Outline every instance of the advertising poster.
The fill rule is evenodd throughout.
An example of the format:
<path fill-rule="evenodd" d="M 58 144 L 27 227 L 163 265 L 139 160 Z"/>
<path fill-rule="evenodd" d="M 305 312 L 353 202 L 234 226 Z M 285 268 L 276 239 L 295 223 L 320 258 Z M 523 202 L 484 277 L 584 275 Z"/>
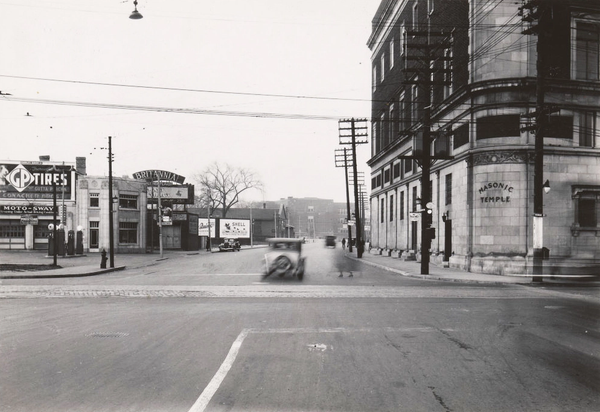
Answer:
<path fill-rule="evenodd" d="M 56 187 L 56 199 L 63 199 L 63 192 L 65 200 L 74 200 L 74 189 L 75 177 L 74 164 L 57 165 L 40 162 L 23 162 L 19 163 L 9 162 L 0 162 L 0 198 L 21 199 L 54 199 L 53 191 Z"/>
<path fill-rule="evenodd" d="M 198 221 L 198 235 L 201 236 L 209 236 L 209 232 L 208 219 L 206 218 L 199 218 Z M 210 226 L 211 237 L 216 237 L 216 219 L 210 219 L 211 227 Z"/>
<path fill-rule="evenodd" d="M 232 238 L 250 238 L 250 220 L 232 219 L 220 219 L 220 237 L 225 238 L 231 237 Z"/>

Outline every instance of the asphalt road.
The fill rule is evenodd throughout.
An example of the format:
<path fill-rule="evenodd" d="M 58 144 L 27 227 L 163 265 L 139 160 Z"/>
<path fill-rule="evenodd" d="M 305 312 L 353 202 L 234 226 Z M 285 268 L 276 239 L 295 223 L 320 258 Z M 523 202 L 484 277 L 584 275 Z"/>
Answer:
<path fill-rule="evenodd" d="M 411 279 L 341 259 L 340 249 L 326 249 L 318 245 L 307 245 L 308 269 L 303 282 L 288 278 L 260 279 L 260 249 L 231 253 L 183 256 L 151 266 L 89 278 L 54 280 L 15 280 L 0 286 L 0 410 L 21 411 L 524 411 L 596 411 L 600 409 L 600 308 L 598 301 L 530 287 L 467 285 Z M 345 270 L 345 277 L 339 278 L 339 269 Z"/>

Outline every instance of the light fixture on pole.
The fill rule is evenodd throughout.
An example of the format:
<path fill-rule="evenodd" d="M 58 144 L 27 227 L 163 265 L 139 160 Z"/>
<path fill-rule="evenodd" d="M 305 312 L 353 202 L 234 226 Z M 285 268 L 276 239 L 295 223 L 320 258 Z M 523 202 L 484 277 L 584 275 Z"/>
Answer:
<path fill-rule="evenodd" d="M 546 180 L 543 185 L 543 187 L 544 193 L 548 194 L 549 193 L 551 189 L 550 187 L 549 180 Z"/>
<path fill-rule="evenodd" d="M 138 4 L 137 0 L 133 0 L 135 1 L 133 3 L 135 8 L 134 10 L 129 17 L 131 19 L 141 19 L 144 17 L 138 12 L 137 8 L 137 4 Z"/>

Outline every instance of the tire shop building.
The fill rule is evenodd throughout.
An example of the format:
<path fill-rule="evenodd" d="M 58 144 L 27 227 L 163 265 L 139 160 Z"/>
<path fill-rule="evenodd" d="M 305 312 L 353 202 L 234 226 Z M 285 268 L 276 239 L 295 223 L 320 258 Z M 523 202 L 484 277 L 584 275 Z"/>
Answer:
<path fill-rule="evenodd" d="M 75 206 L 76 198 L 76 183 L 80 175 L 85 173 L 85 158 L 77 158 L 75 162 L 60 162 L 50 161 L 50 156 L 40 156 L 39 161 L 0 161 L 0 250 L 47 250 L 49 237 L 52 230 L 48 226 L 54 222 L 54 204 L 56 199 L 56 224 L 61 226 L 63 233 L 73 230 L 77 225 Z"/>
<path fill-rule="evenodd" d="M 369 165 L 371 169 L 371 252 L 406 259 L 419 258 L 422 243 L 421 232 L 424 205 L 419 205 L 420 198 L 430 199 L 431 223 L 436 235 L 430 244 L 431 262 L 476 272 L 500 274 L 527 273 L 531 270 L 534 239 L 534 220 L 542 222 L 541 241 L 550 260 L 547 266 L 592 264 L 600 262 L 600 144 L 598 122 L 600 102 L 600 2 L 576 0 L 537 2 L 503 2 L 408 0 L 383 0 L 375 16 L 368 44 L 372 52 L 372 144 Z M 526 35 L 535 31 L 536 13 L 528 24 L 522 16 L 541 4 L 546 8 L 545 32 L 550 36 L 543 60 L 538 60 L 537 45 L 538 35 Z M 534 217 L 534 171 L 536 154 L 543 156 L 543 182 L 548 192 L 543 194 L 543 215 Z M 432 163 L 430 176 L 424 177 L 418 159 L 422 154 L 422 133 L 431 130 L 431 155 L 439 158 Z M 542 152 L 535 152 L 537 107 L 543 107 L 545 128 Z M 425 197 L 421 191 L 423 177 L 429 180 L 431 189 Z"/>

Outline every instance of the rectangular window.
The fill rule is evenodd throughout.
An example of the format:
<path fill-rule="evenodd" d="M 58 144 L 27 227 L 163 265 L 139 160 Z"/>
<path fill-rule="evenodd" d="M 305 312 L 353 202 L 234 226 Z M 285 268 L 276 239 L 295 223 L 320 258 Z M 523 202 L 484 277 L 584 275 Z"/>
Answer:
<path fill-rule="evenodd" d="M 449 206 L 452 202 L 452 174 L 447 174 L 445 178 L 445 204 Z"/>
<path fill-rule="evenodd" d="M 402 160 L 404 163 L 404 172 L 405 174 L 409 173 L 413 171 L 413 164 L 414 160 L 412 159 L 404 159 Z"/>
<path fill-rule="evenodd" d="M 137 209 L 138 207 L 138 196 L 136 195 L 124 194 L 120 194 L 119 197 L 119 208 L 126 209 Z"/>
<path fill-rule="evenodd" d="M 417 122 L 418 118 L 418 85 L 413 85 L 412 88 L 412 92 L 411 113 L 411 117 L 410 121 L 413 123 Z"/>
<path fill-rule="evenodd" d="M 388 120 L 389 119 L 388 131 L 389 133 L 389 141 L 390 143 L 394 141 L 395 140 L 397 136 L 396 129 L 396 124 L 395 105 L 392 103 L 393 104 L 390 104 Z"/>
<path fill-rule="evenodd" d="M 390 168 L 388 168 L 384 170 L 384 184 L 389 183 L 390 181 Z"/>
<path fill-rule="evenodd" d="M 389 127 L 388 123 L 386 119 L 386 113 L 383 113 L 380 118 L 380 133 L 382 142 L 381 147 L 382 151 L 389 143 L 389 136 L 387 132 L 387 131 Z"/>
<path fill-rule="evenodd" d="M 579 135 L 579 146 L 584 147 L 594 147 L 595 143 L 595 112 L 584 112 L 580 114 Z"/>
<path fill-rule="evenodd" d="M 600 197 L 600 186 L 573 186 L 572 198 L 574 203 L 574 224 L 572 228 L 572 232 L 576 237 L 579 231 L 594 231 L 597 236 L 600 232 L 600 226 L 598 228 L 600 207 L 599 201 Z"/>
<path fill-rule="evenodd" d="M 578 22 L 576 27 L 575 64 L 575 79 L 599 81 L 600 65 L 600 46 L 599 25 L 588 23 Z"/>
<path fill-rule="evenodd" d="M 380 131 L 379 122 L 378 121 L 374 121 L 372 125 L 373 130 L 372 134 L 372 138 L 374 146 L 374 155 L 378 153 L 381 149 L 381 135 Z"/>
<path fill-rule="evenodd" d="M 372 72 L 372 78 L 373 90 L 376 90 L 377 86 L 377 68 L 375 63 Z"/>
<path fill-rule="evenodd" d="M 468 124 L 463 124 L 455 129 L 453 133 L 454 134 L 454 138 L 453 145 L 455 149 L 460 147 L 469 143 L 469 133 Z"/>
<path fill-rule="evenodd" d="M 380 223 L 384 223 L 385 211 L 385 199 L 381 199 L 381 203 L 380 208 L 381 206 L 380 215 Z"/>
<path fill-rule="evenodd" d="M 417 192 L 417 188 L 415 185 L 412 189 L 412 210 L 415 211 L 417 210 L 417 196 L 418 198 Z"/>
<path fill-rule="evenodd" d="M 390 195 L 389 212 L 389 220 L 392 221 L 394 220 L 394 195 Z"/>
<path fill-rule="evenodd" d="M 0 238 L 25 238 L 25 225 L 21 225 L 20 220 L 5 220 L 0 222 Z"/>
<path fill-rule="evenodd" d="M 404 209 L 405 195 L 404 191 L 401 191 L 400 193 L 399 208 L 399 218 L 400 220 L 404 220 L 405 216 L 404 213 Z"/>
<path fill-rule="evenodd" d="M 89 206 L 92 208 L 97 208 L 100 206 L 99 203 L 99 193 L 90 193 L 89 196 Z"/>
<path fill-rule="evenodd" d="M 380 61 L 380 71 L 381 69 L 380 76 L 380 81 L 383 82 L 385 78 L 385 71 L 386 67 L 385 58 L 385 52 L 381 54 Z"/>
<path fill-rule="evenodd" d="M 406 129 L 408 129 L 407 125 L 407 121 L 406 104 L 405 100 L 404 95 L 402 95 L 399 101 L 399 124 L 400 134 L 404 134 Z"/>
<path fill-rule="evenodd" d="M 597 197 L 593 196 L 588 197 L 583 197 L 579 199 L 578 210 L 578 223 L 580 227 L 594 228 L 597 226 L 596 205 L 596 198 Z"/>
<path fill-rule="evenodd" d="M 444 56 L 445 58 L 443 64 L 444 70 L 443 77 L 444 75 L 443 95 L 444 99 L 448 98 L 452 94 L 453 90 L 452 85 L 452 56 L 453 56 L 451 48 L 444 50 Z"/>
<path fill-rule="evenodd" d="M 314 212 L 314 206 L 308 206 L 307 209 L 308 212 Z"/>
<path fill-rule="evenodd" d="M 520 136 L 520 116 L 518 115 L 503 115 L 482 117 L 477 119 L 477 140 L 500 137 L 516 137 Z"/>
<path fill-rule="evenodd" d="M 136 222 L 119 222 L 119 244 L 137 244 L 138 235 L 137 237 L 138 223 Z"/>
<path fill-rule="evenodd" d="M 573 116 L 549 116 L 548 126 L 546 128 L 544 137 L 550 137 L 571 140 L 573 140 Z"/>
<path fill-rule="evenodd" d="M 393 179 L 401 178 L 400 177 L 400 163 L 397 163 L 393 165 Z"/>
<path fill-rule="evenodd" d="M 394 66 L 395 60 L 395 49 L 394 51 L 395 44 L 394 37 L 392 37 L 389 44 L 390 63 L 390 68 L 391 70 Z"/>
<path fill-rule="evenodd" d="M 412 26 L 413 30 L 417 30 L 418 26 L 418 0 L 415 0 L 412 11 Z"/>

